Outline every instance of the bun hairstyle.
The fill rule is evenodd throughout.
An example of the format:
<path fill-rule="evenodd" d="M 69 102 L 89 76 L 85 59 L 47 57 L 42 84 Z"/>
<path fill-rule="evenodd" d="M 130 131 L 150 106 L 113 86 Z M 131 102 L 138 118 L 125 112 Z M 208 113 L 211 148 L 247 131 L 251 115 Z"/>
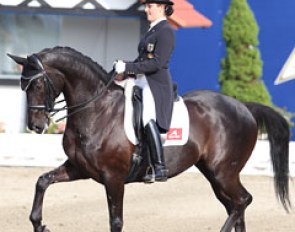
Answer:
<path fill-rule="evenodd" d="M 174 10 L 172 6 L 173 5 L 166 5 L 165 8 L 165 15 L 169 17 L 170 16 L 173 14 Z"/>
<path fill-rule="evenodd" d="M 173 14 L 174 10 L 172 6 L 175 4 L 172 1 L 168 0 L 145 0 L 141 2 L 143 3 L 142 4 L 154 3 L 159 4 L 164 4 L 165 6 L 165 15 L 167 16 L 171 16 Z"/>

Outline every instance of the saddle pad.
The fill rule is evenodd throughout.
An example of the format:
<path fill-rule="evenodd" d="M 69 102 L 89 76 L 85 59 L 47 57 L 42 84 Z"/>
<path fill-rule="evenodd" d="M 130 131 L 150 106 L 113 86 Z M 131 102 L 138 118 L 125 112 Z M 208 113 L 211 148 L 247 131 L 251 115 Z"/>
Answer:
<path fill-rule="evenodd" d="M 189 117 L 187 109 L 182 98 L 180 96 L 178 101 L 174 102 L 173 112 L 170 130 L 165 134 L 160 134 L 163 142 L 163 146 L 170 146 L 183 145 L 187 143 L 189 134 Z M 137 140 L 133 126 L 133 122 L 132 120 L 133 114 L 132 93 L 134 85 L 134 79 L 129 78 L 116 84 L 118 84 L 124 87 L 125 100 L 124 123 L 124 127 L 125 133 L 130 142 L 134 144 L 134 145 L 138 144 L 138 140 Z"/>

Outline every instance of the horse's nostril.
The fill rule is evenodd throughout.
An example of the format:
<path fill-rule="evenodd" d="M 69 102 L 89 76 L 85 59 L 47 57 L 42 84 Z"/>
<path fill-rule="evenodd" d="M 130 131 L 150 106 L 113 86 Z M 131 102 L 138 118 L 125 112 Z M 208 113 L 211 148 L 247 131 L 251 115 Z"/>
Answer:
<path fill-rule="evenodd" d="M 37 133 L 40 134 L 43 132 L 44 128 L 40 126 L 36 125 L 34 125 L 34 127 L 33 125 L 31 129 Z"/>

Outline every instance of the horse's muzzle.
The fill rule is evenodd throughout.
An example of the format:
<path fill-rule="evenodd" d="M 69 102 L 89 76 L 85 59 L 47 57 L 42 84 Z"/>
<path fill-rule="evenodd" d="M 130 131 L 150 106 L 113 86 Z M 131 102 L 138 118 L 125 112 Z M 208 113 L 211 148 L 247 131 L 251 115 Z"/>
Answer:
<path fill-rule="evenodd" d="M 42 125 L 40 125 L 34 124 L 30 126 L 29 127 L 30 130 L 34 131 L 39 134 L 45 133 L 46 132 L 48 128 L 48 124 L 46 123 Z"/>
<path fill-rule="evenodd" d="M 48 118 L 44 113 L 38 112 L 34 114 L 29 114 L 28 123 L 28 128 L 33 131 L 34 131 L 39 134 L 46 132 L 48 128 L 49 123 L 49 119 Z"/>

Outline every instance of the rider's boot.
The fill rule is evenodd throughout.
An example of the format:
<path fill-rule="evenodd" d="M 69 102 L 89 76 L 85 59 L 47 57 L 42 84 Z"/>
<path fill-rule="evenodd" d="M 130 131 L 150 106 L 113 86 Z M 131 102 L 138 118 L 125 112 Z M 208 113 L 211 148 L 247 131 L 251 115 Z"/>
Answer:
<path fill-rule="evenodd" d="M 154 171 L 152 172 L 147 173 L 145 177 L 144 176 L 144 181 L 148 183 L 151 183 L 155 181 L 167 181 L 167 175 L 168 171 L 166 168 L 164 158 L 163 149 L 159 130 L 154 120 L 151 120 L 145 127 L 145 132 L 147 143 L 148 144 L 151 157 L 151 160 L 153 164 Z"/>

